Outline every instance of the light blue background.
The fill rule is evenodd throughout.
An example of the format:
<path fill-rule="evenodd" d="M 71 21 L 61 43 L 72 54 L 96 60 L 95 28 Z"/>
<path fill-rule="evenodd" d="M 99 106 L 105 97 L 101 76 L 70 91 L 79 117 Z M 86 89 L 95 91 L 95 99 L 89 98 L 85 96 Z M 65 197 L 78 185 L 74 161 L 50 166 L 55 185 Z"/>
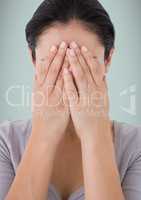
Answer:
<path fill-rule="evenodd" d="M 111 109 L 110 113 L 112 118 L 117 120 L 140 124 L 141 122 L 141 110 L 140 106 L 141 98 L 141 93 L 140 89 L 141 83 L 141 66 L 140 62 L 141 56 L 141 11 L 140 13 L 141 4 L 141 0 L 120 0 L 116 1 L 110 0 L 101 0 L 101 1 L 109 13 L 115 25 L 116 31 L 116 50 L 108 77 L 109 92 L 110 96 Z M 26 44 L 24 30 L 26 24 L 41 1 L 39 0 L 26 0 L 22 1 L 16 0 L 5 0 L 0 2 L 0 53 L 0 121 L 7 120 L 25 119 L 31 117 L 31 113 L 30 106 L 26 105 L 13 107 L 8 105 L 6 98 L 6 92 L 8 88 L 15 85 L 20 87 L 24 87 L 25 94 L 24 96 L 24 100 L 28 99 L 32 86 L 33 67 L 31 63 Z M 10 102 L 19 103 L 21 99 L 21 90 L 17 89 L 10 94 Z M 132 103 L 133 105 L 133 112 L 130 107 L 131 101 L 136 101 Z"/>

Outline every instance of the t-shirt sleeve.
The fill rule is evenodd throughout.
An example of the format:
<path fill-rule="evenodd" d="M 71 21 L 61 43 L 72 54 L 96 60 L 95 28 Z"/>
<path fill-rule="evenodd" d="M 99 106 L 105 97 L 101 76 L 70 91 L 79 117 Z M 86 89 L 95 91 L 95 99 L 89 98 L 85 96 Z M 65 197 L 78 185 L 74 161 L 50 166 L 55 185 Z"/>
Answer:
<path fill-rule="evenodd" d="M 134 147 L 131 152 L 134 158 L 131 164 L 127 170 L 123 180 L 122 182 L 122 186 L 123 192 L 125 196 L 125 200 L 141 200 L 141 126 L 137 131 L 136 138 L 134 143 Z"/>
<path fill-rule="evenodd" d="M 14 178 L 14 171 L 10 157 L 10 153 L 6 142 L 7 131 L 6 133 L 2 128 L 0 124 L 0 200 L 4 200 L 5 199 L 11 184 Z"/>

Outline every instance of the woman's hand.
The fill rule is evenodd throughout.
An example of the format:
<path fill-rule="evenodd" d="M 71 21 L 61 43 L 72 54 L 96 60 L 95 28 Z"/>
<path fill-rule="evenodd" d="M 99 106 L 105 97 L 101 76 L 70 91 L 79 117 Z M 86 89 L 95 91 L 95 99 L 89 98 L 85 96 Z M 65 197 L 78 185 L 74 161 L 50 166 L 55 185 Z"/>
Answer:
<path fill-rule="evenodd" d="M 85 135 L 94 134 L 97 126 L 104 122 L 108 120 L 108 113 L 109 109 L 108 102 L 107 87 L 105 79 L 105 69 L 104 62 L 102 63 L 97 59 L 93 57 L 91 53 L 84 47 L 81 48 L 81 51 L 78 46 L 74 45 L 70 48 L 72 49 L 67 49 L 67 54 L 69 61 L 70 66 L 70 70 L 66 69 L 64 71 L 64 79 L 66 92 L 69 100 L 71 116 L 79 138 L 81 138 Z"/>
<path fill-rule="evenodd" d="M 64 84 L 63 80 L 62 71 L 64 67 L 67 68 L 69 63 L 66 57 L 67 44 L 63 42 L 58 49 L 54 46 L 50 52 L 45 63 L 43 62 L 36 66 L 36 74 L 34 82 L 33 101 L 33 106 L 32 110 L 33 114 L 33 132 L 37 132 L 40 136 L 41 137 L 49 139 L 49 138 L 54 139 L 57 143 L 61 139 L 64 133 L 66 128 L 69 121 L 69 117 L 70 115 L 67 100 L 67 96 L 65 95 Z"/>

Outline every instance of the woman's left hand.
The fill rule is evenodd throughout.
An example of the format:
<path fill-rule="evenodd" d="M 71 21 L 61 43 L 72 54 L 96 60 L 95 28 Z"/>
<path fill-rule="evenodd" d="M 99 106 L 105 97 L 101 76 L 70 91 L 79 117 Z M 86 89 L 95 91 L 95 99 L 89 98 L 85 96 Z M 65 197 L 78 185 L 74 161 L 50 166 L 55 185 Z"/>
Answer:
<path fill-rule="evenodd" d="M 67 50 L 67 54 L 70 65 L 70 68 L 64 70 L 64 78 L 65 88 L 68 98 L 70 106 L 71 117 L 73 121 L 77 134 L 80 139 L 84 136 L 85 138 L 88 134 L 92 134 L 96 131 L 98 126 L 101 126 L 104 121 L 109 122 L 108 114 L 109 112 L 109 104 L 107 87 L 105 75 L 105 64 L 100 62 L 98 58 L 94 58 L 91 52 L 85 47 L 80 48 L 76 44 L 74 49 L 74 46 Z"/>

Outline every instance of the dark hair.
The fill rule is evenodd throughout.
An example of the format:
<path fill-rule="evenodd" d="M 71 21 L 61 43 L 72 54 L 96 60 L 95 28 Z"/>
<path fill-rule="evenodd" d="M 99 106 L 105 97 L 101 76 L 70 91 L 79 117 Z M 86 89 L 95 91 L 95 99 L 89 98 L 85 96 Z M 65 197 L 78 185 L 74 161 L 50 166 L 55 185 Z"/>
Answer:
<path fill-rule="evenodd" d="M 109 56 L 110 50 L 114 47 L 115 37 L 115 32 L 114 27 L 108 14 L 98 0 L 44 0 L 35 12 L 33 16 L 26 26 L 26 39 L 28 43 L 28 46 L 31 48 L 32 52 L 33 59 L 35 59 L 35 50 L 37 39 L 38 36 L 42 33 L 45 28 L 49 28 L 50 27 L 57 22 L 67 24 L 71 19 L 75 19 L 79 20 L 84 23 L 89 30 L 92 31 L 97 34 L 101 42 L 105 48 L 105 59 Z"/>

